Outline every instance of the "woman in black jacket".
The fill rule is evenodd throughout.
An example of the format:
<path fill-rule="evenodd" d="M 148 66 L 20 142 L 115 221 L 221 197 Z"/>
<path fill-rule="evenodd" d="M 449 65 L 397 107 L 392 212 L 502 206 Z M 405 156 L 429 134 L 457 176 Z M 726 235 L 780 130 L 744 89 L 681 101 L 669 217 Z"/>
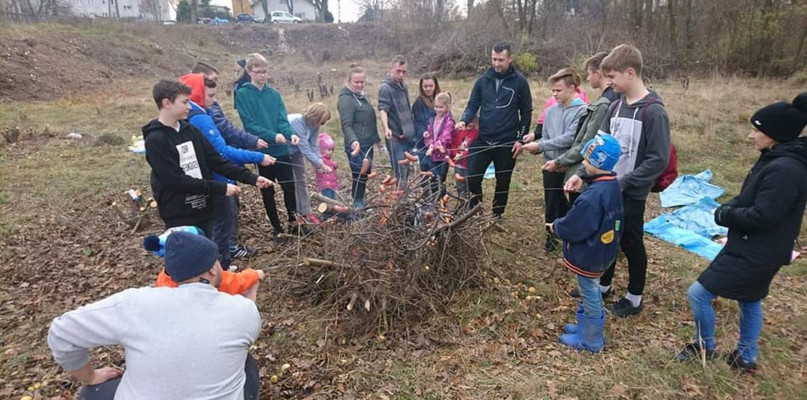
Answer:
<path fill-rule="evenodd" d="M 675 357 L 681 361 L 699 358 L 703 349 L 706 358 L 715 358 L 715 316 L 711 301 L 718 296 L 738 301 L 740 313 L 740 336 L 737 348 L 728 355 L 728 364 L 735 369 L 751 373 L 756 372 L 757 344 L 762 327 L 762 301 L 768 294 L 770 283 L 781 267 L 790 263 L 794 243 L 799 233 L 807 199 L 807 137 L 799 137 L 807 122 L 807 93 L 802 93 L 791 103 L 779 102 L 760 109 L 751 118 L 752 130 L 749 137 L 761 155 L 746 177 L 739 195 L 715 210 L 715 223 L 729 228 L 727 243 L 711 264 L 688 289 L 688 298 L 695 320 L 695 342 L 689 344 Z"/>

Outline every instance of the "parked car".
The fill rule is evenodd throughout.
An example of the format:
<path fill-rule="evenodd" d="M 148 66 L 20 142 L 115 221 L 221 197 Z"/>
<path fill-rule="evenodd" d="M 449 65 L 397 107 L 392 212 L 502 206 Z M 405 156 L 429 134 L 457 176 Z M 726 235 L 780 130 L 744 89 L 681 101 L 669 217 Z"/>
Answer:
<path fill-rule="evenodd" d="M 287 12 L 283 11 L 274 11 L 271 13 L 272 23 L 302 23 L 303 21 L 302 19 Z"/>
<path fill-rule="evenodd" d="M 237 15 L 236 20 L 237 23 L 256 23 L 258 22 L 255 16 L 251 14 L 242 13 Z"/>
<path fill-rule="evenodd" d="M 176 20 L 165 20 L 161 22 L 164 24 L 162 25 L 176 25 Z"/>
<path fill-rule="evenodd" d="M 230 21 L 228 19 L 222 18 L 213 18 L 210 22 L 211 25 L 229 25 Z"/>

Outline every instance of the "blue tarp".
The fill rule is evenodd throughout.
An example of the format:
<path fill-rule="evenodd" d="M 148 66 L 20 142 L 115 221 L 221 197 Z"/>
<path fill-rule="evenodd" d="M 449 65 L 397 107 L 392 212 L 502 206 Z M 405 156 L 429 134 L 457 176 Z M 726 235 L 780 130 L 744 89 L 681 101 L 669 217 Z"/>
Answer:
<path fill-rule="evenodd" d="M 710 183 L 713 173 L 708 169 L 696 175 L 684 175 L 679 177 L 665 190 L 660 194 L 661 204 L 664 208 L 670 207 L 685 206 L 666 214 L 662 214 L 644 225 L 645 232 L 697 254 L 710 261 L 714 259 L 721 249 L 721 245 L 711 240 L 715 236 L 727 234 L 727 228 L 719 226 L 714 222 L 714 210 L 720 205 L 715 199 L 723 195 L 725 189 Z"/>
<path fill-rule="evenodd" d="M 706 197 L 712 199 L 718 199 L 726 190 L 710 183 L 713 173 L 708 169 L 696 175 L 687 175 L 679 176 L 670 186 L 660 193 L 661 206 L 665 208 L 672 207 L 689 205 L 698 202 L 701 198 Z"/>
<path fill-rule="evenodd" d="M 483 177 L 485 179 L 491 179 L 495 178 L 495 170 L 494 165 L 495 164 L 491 163 L 486 170 Z"/>
<path fill-rule="evenodd" d="M 723 246 L 714 242 L 709 238 L 679 227 L 667 220 L 667 215 L 662 215 L 648 222 L 644 226 L 645 232 L 697 254 L 712 262 Z"/>
<path fill-rule="evenodd" d="M 680 208 L 668 214 L 665 214 L 658 218 L 664 217 L 670 222 L 677 227 L 691 231 L 705 237 L 710 238 L 718 235 L 727 236 L 728 229 L 718 225 L 714 222 L 714 211 L 720 204 L 714 200 L 707 197 L 704 197 L 694 204 Z"/>

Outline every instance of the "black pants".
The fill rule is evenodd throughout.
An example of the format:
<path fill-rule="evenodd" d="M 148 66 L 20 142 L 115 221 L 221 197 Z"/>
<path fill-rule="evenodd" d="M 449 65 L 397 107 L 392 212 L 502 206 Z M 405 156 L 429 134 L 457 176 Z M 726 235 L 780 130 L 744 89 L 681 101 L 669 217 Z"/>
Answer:
<path fill-rule="evenodd" d="M 496 182 L 492 208 L 493 214 L 502 215 L 507 204 L 511 175 L 516 163 L 512 153 L 512 142 L 493 146 L 480 138 L 478 138 L 471 143 L 469 150 L 469 162 L 467 184 L 472 197 L 470 206 L 474 208 L 482 199 L 482 181 L 484 173 L 491 161 L 494 165 Z"/>
<path fill-rule="evenodd" d="M 545 223 L 552 223 L 558 218 L 565 216 L 568 211 L 570 205 L 563 190 L 565 172 L 542 171 L 543 183 L 544 190 L 545 218 Z"/>
<path fill-rule="evenodd" d="M 624 214 L 623 229 L 620 245 L 621 249 L 628 261 L 629 281 L 628 292 L 635 295 L 642 295 L 645 285 L 647 269 L 647 257 L 645 247 L 643 241 L 643 231 L 645 204 L 645 200 L 634 200 L 623 197 Z M 602 286 L 607 286 L 611 285 L 615 270 L 616 260 L 605 272 L 600 280 Z"/>
<path fill-rule="evenodd" d="M 260 175 L 275 182 L 279 183 L 283 191 L 284 203 L 287 210 L 289 221 L 296 221 L 296 202 L 295 189 L 292 169 L 290 164 L 291 162 L 290 155 L 276 157 L 278 163 L 268 166 L 258 166 Z M 278 215 L 277 207 L 274 196 L 276 191 L 272 185 L 269 188 L 261 190 L 262 197 L 266 212 L 272 226 L 277 233 L 283 232 L 283 228 Z"/>
<path fill-rule="evenodd" d="M 82 387 L 79 393 L 78 400 L 113 400 L 117 389 L 122 378 L 116 378 L 97 385 Z M 260 386 L 259 373 L 256 361 L 249 353 L 245 363 L 245 368 L 246 380 L 244 386 L 244 400 L 255 400 L 259 398 L 260 390 Z"/>

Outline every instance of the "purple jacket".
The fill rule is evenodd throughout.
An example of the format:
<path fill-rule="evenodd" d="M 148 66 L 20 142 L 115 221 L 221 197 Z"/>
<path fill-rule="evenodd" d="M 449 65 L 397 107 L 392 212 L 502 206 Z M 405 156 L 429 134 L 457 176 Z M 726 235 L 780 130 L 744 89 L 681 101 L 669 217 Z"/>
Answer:
<path fill-rule="evenodd" d="M 450 154 L 451 150 L 450 148 L 455 130 L 455 122 L 450 113 L 445 115 L 439 126 L 435 127 L 435 116 L 429 119 L 427 127 L 427 132 L 429 133 L 429 137 L 424 139 L 424 143 L 427 148 L 433 144 L 435 147 L 431 155 L 432 161 L 445 161 L 445 157 Z M 436 147 L 442 146 L 445 151 L 439 151 Z"/>

